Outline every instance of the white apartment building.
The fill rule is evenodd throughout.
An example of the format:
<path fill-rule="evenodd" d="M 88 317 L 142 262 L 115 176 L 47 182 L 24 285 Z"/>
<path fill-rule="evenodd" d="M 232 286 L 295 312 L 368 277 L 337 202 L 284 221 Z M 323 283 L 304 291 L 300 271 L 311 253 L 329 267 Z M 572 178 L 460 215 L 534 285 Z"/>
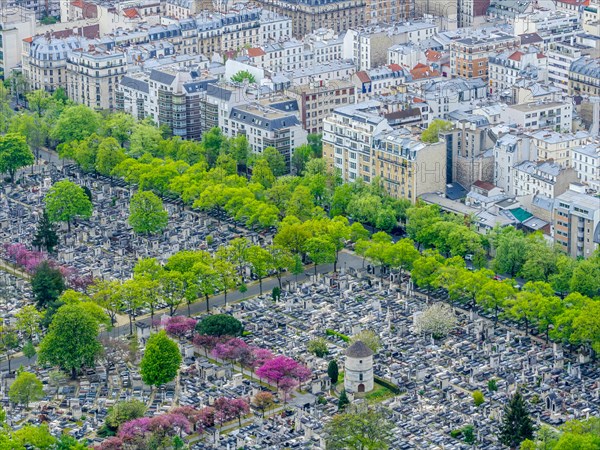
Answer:
<path fill-rule="evenodd" d="M 515 195 L 514 190 L 515 176 L 513 167 L 527 160 L 537 160 L 537 155 L 529 137 L 522 134 L 517 134 L 509 133 L 499 137 L 493 150 L 494 154 L 494 184 L 505 191 L 506 194 L 510 196 Z"/>
<path fill-rule="evenodd" d="M 514 125 L 531 130 L 545 129 L 546 128 L 564 132 L 570 132 L 572 128 L 572 121 L 573 105 L 569 102 L 563 102 L 546 101 L 542 102 L 533 102 L 511 105 L 503 109 L 501 116 L 504 122 L 509 125 Z"/>
<path fill-rule="evenodd" d="M 304 43 L 292 38 L 291 40 L 268 44 L 261 47 L 249 48 L 245 52 L 250 64 L 271 72 L 279 72 L 285 70 L 298 70 L 306 66 L 303 58 Z"/>
<path fill-rule="evenodd" d="M 307 65 L 315 64 L 322 64 L 331 61 L 341 60 L 343 57 L 343 36 L 336 34 L 332 29 L 320 29 L 304 37 L 304 58 Z"/>
<path fill-rule="evenodd" d="M 266 10 L 262 10 L 261 14 L 259 32 L 260 44 L 265 44 L 269 42 L 278 42 L 284 40 L 290 39 L 292 35 L 292 19 L 286 16 L 278 14 L 275 12 Z"/>
<path fill-rule="evenodd" d="M 412 43 L 408 43 L 406 44 L 400 44 L 392 46 L 388 49 L 388 53 L 387 64 L 389 65 L 394 64 L 408 68 L 412 68 L 420 63 L 425 64 L 427 63 L 427 57 L 425 53 L 426 48 Z"/>
<path fill-rule="evenodd" d="M 347 31 L 344 37 L 344 46 L 343 55 L 344 59 L 350 59 L 354 61 L 359 70 L 367 70 L 385 64 L 388 56 L 388 48 L 395 44 L 405 44 L 410 42 L 416 44 L 432 38 L 438 31 L 437 25 L 427 22 L 413 22 L 384 28 L 379 26 L 369 27 L 358 29 L 351 29 Z"/>
<path fill-rule="evenodd" d="M 288 99 L 279 103 L 255 102 L 239 105 L 231 108 L 223 130 L 224 134 L 233 137 L 240 134 L 245 135 L 253 152 L 260 154 L 267 147 L 275 147 L 284 158 L 289 171 L 291 167 L 291 160 L 294 149 L 307 142 L 307 132 L 303 129 L 302 124 L 298 118 L 298 106 L 295 100 Z"/>
<path fill-rule="evenodd" d="M 537 33 L 542 39 L 546 48 L 553 42 L 569 41 L 582 31 L 581 16 L 577 13 L 554 10 L 540 10 L 539 12 L 517 15 L 514 19 L 514 35 L 518 36 L 529 33 Z"/>
<path fill-rule="evenodd" d="M 560 133 L 553 130 L 539 130 L 528 134 L 533 144 L 537 150 L 537 155 L 540 160 L 551 160 L 555 163 L 563 167 L 572 167 L 573 150 L 585 144 L 589 141 L 590 137 L 587 132 L 579 131 L 575 133 Z"/>
<path fill-rule="evenodd" d="M 587 47 L 577 44 L 572 40 L 569 42 L 554 42 L 549 44 L 547 52 L 548 60 L 548 81 L 560 87 L 564 94 L 568 94 L 569 90 L 569 72 L 571 64 L 585 53 L 582 53 Z"/>
<path fill-rule="evenodd" d="M 490 93 L 501 93 L 509 90 L 521 79 L 545 81 L 547 70 L 547 59 L 545 55 L 532 48 L 523 51 L 517 50 L 518 51 L 509 50 L 494 56 L 490 56 L 488 64 Z"/>
<path fill-rule="evenodd" d="M 534 161 L 525 161 L 513 167 L 514 172 L 512 194 L 518 197 L 541 195 L 552 199 L 568 190 L 570 183 L 577 181 L 577 174 L 574 169 L 561 166 L 552 162 L 544 161 L 532 162 Z"/>
<path fill-rule="evenodd" d="M 116 106 L 116 91 L 120 78 L 126 73 L 127 65 L 125 53 L 119 50 L 113 52 L 96 49 L 89 51 L 72 51 L 67 54 L 66 74 L 67 78 L 67 94 L 71 100 L 97 110 L 113 110 Z"/>
<path fill-rule="evenodd" d="M 597 141 L 589 144 L 579 146 L 572 149 L 572 166 L 577 172 L 579 181 L 586 184 L 592 189 L 600 193 L 600 142 Z"/>

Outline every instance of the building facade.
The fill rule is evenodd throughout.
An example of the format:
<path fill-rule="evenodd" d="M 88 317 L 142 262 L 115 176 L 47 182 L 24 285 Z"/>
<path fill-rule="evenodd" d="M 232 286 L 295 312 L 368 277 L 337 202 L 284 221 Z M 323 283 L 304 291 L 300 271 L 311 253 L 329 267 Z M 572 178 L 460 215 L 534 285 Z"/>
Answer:
<path fill-rule="evenodd" d="M 596 251 L 600 242 L 600 205 L 597 198 L 586 194 L 583 185 L 573 184 L 571 188 L 555 199 L 554 206 L 554 240 L 564 252 L 575 258 L 588 258 Z"/>

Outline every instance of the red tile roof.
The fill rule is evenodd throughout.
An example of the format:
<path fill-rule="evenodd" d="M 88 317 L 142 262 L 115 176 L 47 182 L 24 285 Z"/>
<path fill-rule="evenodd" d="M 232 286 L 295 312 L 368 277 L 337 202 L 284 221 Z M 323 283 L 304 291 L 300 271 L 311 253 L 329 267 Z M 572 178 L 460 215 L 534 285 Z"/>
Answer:
<path fill-rule="evenodd" d="M 132 19 L 140 16 L 136 8 L 127 8 L 123 10 L 124 15 L 128 18 Z"/>
<path fill-rule="evenodd" d="M 425 103 L 425 101 L 424 100 L 420 98 L 414 97 L 413 99 L 413 103 Z"/>
<path fill-rule="evenodd" d="M 29 38 L 24 38 L 23 41 L 30 43 L 31 43 L 33 39 L 32 37 L 27 37 Z"/>
<path fill-rule="evenodd" d="M 249 57 L 257 57 L 262 56 L 266 54 L 264 50 L 261 48 L 249 48 L 247 51 Z"/>
<path fill-rule="evenodd" d="M 368 74 L 364 71 L 360 71 L 356 72 L 356 74 L 359 79 L 362 83 L 367 83 L 371 82 L 371 80 Z"/>
<path fill-rule="evenodd" d="M 391 64 L 387 66 L 394 72 L 397 72 L 402 71 L 402 67 L 400 65 L 396 64 Z"/>
<path fill-rule="evenodd" d="M 494 184 L 487 182 L 479 180 L 478 180 L 473 183 L 474 186 L 478 187 L 487 191 L 489 191 L 495 188 L 496 187 Z"/>
<path fill-rule="evenodd" d="M 516 61 L 521 61 L 521 57 L 525 54 L 519 51 L 516 51 L 507 58 Z"/>
<path fill-rule="evenodd" d="M 413 80 L 415 80 L 440 76 L 440 72 L 429 67 L 429 66 L 419 63 L 411 70 L 410 70 Z"/>
<path fill-rule="evenodd" d="M 84 7 L 84 1 L 82 0 L 76 0 L 72 2 L 71 1 L 71 5 L 75 7 L 82 8 Z"/>
<path fill-rule="evenodd" d="M 434 50 L 433 49 L 429 49 L 425 51 L 425 55 L 426 55 L 428 61 L 437 61 L 441 59 L 442 57 L 442 53 Z"/>

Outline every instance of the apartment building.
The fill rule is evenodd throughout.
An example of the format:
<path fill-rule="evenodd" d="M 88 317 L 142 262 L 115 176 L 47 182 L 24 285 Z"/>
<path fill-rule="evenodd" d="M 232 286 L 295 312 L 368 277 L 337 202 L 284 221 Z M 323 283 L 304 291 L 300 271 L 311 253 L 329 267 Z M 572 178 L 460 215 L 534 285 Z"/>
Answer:
<path fill-rule="evenodd" d="M 325 83 L 314 83 L 306 85 L 294 86 L 286 91 L 286 95 L 294 99 L 298 102 L 300 116 L 303 128 L 309 133 L 322 133 L 325 118 L 331 115 L 335 108 L 354 103 L 355 99 L 355 86 L 351 81 L 338 80 Z"/>
<path fill-rule="evenodd" d="M 450 66 L 452 75 L 469 79 L 476 78 L 480 78 L 487 81 L 489 73 L 488 68 L 489 58 L 504 50 L 516 48 L 519 43 L 519 39 L 509 34 L 502 31 L 481 29 L 475 31 L 468 36 L 451 41 L 450 46 Z"/>
<path fill-rule="evenodd" d="M 535 130 L 548 128 L 557 131 L 566 132 L 570 132 L 572 128 L 572 123 L 573 105 L 569 102 L 542 101 L 511 105 L 503 109 L 501 116 L 506 124 L 513 125 L 531 130 Z"/>
<path fill-rule="evenodd" d="M 344 46 L 343 55 L 344 59 L 350 59 L 354 61 L 357 66 L 358 70 L 368 70 L 382 65 L 386 63 L 388 58 L 388 50 L 392 45 L 409 43 L 418 44 L 432 38 L 438 32 L 438 26 L 432 22 L 424 21 L 405 23 L 392 26 L 377 26 L 349 29 L 344 36 Z"/>
<path fill-rule="evenodd" d="M 71 100 L 97 110 L 107 110 L 112 111 L 116 106 L 116 93 L 120 78 L 127 72 L 127 63 L 125 54 L 122 50 L 110 51 L 99 48 L 91 48 L 86 51 L 77 50 L 67 53 L 66 76 L 67 94 Z"/>
<path fill-rule="evenodd" d="M 574 258 L 587 258 L 593 255 L 600 243 L 600 205 L 598 198 L 585 193 L 585 187 L 575 182 L 569 189 L 555 199 L 554 206 L 554 240 L 564 252 Z"/>
<path fill-rule="evenodd" d="M 331 115 L 324 120 L 323 129 L 323 157 L 326 161 L 331 171 L 338 171 L 344 181 L 352 182 L 361 177 L 365 182 L 370 183 L 374 175 L 372 149 L 374 148 L 375 136 L 392 129 L 388 122 L 379 112 L 380 102 L 374 101 L 366 101 L 360 103 L 336 108 Z"/>
<path fill-rule="evenodd" d="M 554 42 L 549 44 L 547 52 L 548 60 L 548 81 L 560 87 L 565 95 L 569 93 L 569 73 L 572 63 L 582 57 L 583 53 L 588 47 L 572 42 Z"/>
<path fill-rule="evenodd" d="M 304 44 L 298 40 L 292 39 L 291 40 L 267 44 L 261 47 L 250 48 L 244 51 L 244 55 L 248 58 L 250 64 L 261 68 L 271 72 L 278 72 L 284 70 L 298 70 L 306 66 L 303 54 L 304 50 Z"/>
<path fill-rule="evenodd" d="M 35 12 L 22 7 L 16 7 L 12 8 L 0 8 L 0 76 L 2 79 L 8 76 L 11 70 L 19 65 L 21 58 L 21 52 L 22 40 L 27 37 L 32 35 L 36 27 L 36 17 Z"/>
<path fill-rule="evenodd" d="M 356 72 L 353 76 L 353 81 L 357 89 L 357 99 L 361 101 L 375 95 L 388 94 L 401 85 L 408 78 L 408 71 L 396 64 L 388 65 L 364 71 Z"/>
<path fill-rule="evenodd" d="M 580 15 L 577 13 L 555 10 L 542 9 L 529 14 L 519 14 L 514 19 L 514 33 L 516 37 L 528 33 L 536 33 L 542 40 L 546 49 L 548 48 L 549 44 L 554 42 L 569 41 L 581 32 L 582 28 Z"/>
<path fill-rule="evenodd" d="M 117 88 L 116 99 L 116 109 L 126 112 L 141 120 L 146 117 L 151 117 L 156 124 L 169 126 L 174 135 L 187 139 L 200 139 L 203 129 L 203 123 L 200 102 L 201 97 L 206 93 L 209 84 L 216 82 L 216 78 L 200 76 L 198 67 L 186 68 L 173 66 L 153 70 L 148 73 L 144 72 L 123 76 Z"/>
<path fill-rule="evenodd" d="M 490 57 L 488 65 L 489 69 L 489 90 L 491 94 L 509 91 L 520 79 L 544 81 L 546 77 L 548 60 L 545 55 L 532 48 L 529 50 L 509 50 Z"/>
<path fill-rule="evenodd" d="M 333 29 L 337 33 L 366 24 L 366 10 L 367 0 L 256 0 L 261 7 L 292 19 L 292 32 L 293 36 L 300 38 L 317 30 L 323 28 Z"/>
<path fill-rule="evenodd" d="M 34 12 L 36 19 L 40 20 L 45 17 L 60 17 L 60 2 L 57 0 L 8 0 L 2 3 L 2 9 L 11 9 L 17 7 L 21 7 Z"/>
<path fill-rule="evenodd" d="M 366 24 L 371 25 L 383 23 L 394 23 L 410 19 L 415 17 L 415 4 L 414 0 L 367 0 L 366 5 Z"/>
<path fill-rule="evenodd" d="M 385 188 L 392 197 L 410 199 L 413 203 L 421 193 L 444 190 L 446 182 L 446 143 L 442 140 L 435 144 L 425 144 L 407 130 L 402 128 L 393 130 L 387 119 L 380 115 L 381 102 L 367 101 L 335 109 L 331 116 L 325 119 L 323 134 L 323 155 L 330 169 L 338 171 L 344 181 L 352 182 L 360 178 L 369 184 L 374 177 L 381 177 Z"/>
<path fill-rule="evenodd" d="M 389 47 L 388 50 L 387 64 L 394 64 L 405 67 L 411 68 L 420 63 L 424 64 L 428 62 L 428 59 L 426 55 L 427 48 L 418 44 L 408 43 L 406 44 L 400 44 Z"/>
<path fill-rule="evenodd" d="M 231 137 L 242 134 L 246 136 L 253 153 L 260 154 L 267 147 L 275 147 L 284 158 L 289 172 L 291 168 L 291 160 L 294 148 L 307 143 L 307 134 L 298 118 L 298 106 L 295 100 L 284 99 L 280 101 L 274 101 L 268 100 L 243 104 L 230 108 L 230 112 L 223 128 L 223 133 Z"/>
<path fill-rule="evenodd" d="M 413 102 L 422 103 L 426 103 L 429 107 L 429 113 L 424 119 L 424 126 L 429 125 L 434 118 L 446 118 L 447 114 L 460 108 L 467 104 L 473 106 L 475 101 L 487 98 L 487 84 L 480 78 L 469 79 L 457 78 L 448 80 L 430 81 L 416 87 L 410 92 L 413 96 Z"/>
<path fill-rule="evenodd" d="M 523 161 L 513 167 L 514 172 L 512 192 L 516 197 L 542 195 L 548 198 L 555 198 L 566 191 L 571 183 L 577 181 L 577 174 L 574 169 L 567 167 L 563 167 L 551 161 Z"/>
<path fill-rule="evenodd" d="M 593 59 L 588 56 L 584 56 L 576 60 L 571 64 L 569 72 L 569 95 L 577 95 L 600 96 L 600 58 Z"/>
<path fill-rule="evenodd" d="M 341 60 L 343 57 L 343 36 L 330 29 L 320 29 L 304 37 L 304 60 L 307 65 L 316 64 L 322 64 L 331 61 Z"/>
<path fill-rule="evenodd" d="M 494 180 L 493 184 L 504 190 L 507 195 L 514 196 L 514 180 L 515 176 L 513 167 L 525 161 L 533 161 L 537 160 L 537 155 L 535 147 L 531 145 L 531 140 L 529 137 L 519 133 L 508 133 L 498 138 L 494 147 Z"/>
<path fill-rule="evenodd" d="M 488 8 L 490 5 L 490 0 L 459 0 L 457 3 L 457 10 L 458 28 L 477 27 L 485 23 Z"/>
<path fill-rule="evenodd" d="M 372 162 L 372 172 L 375 176 L 380 177 L 387 192 L 394 198 L 407 199 L 414 203 L 420 195 L 433 192 L 444 192 L 447 182 L 446 151 L 446 144 L 444 140 L 431 144 L 420 141 L 417 136 L 413 135 L 406 129 L 400 129 L 389 132 L 383 132 L 375 137 Z"/>
<path fill-rule="evenodd" d="M 576 170 L 580 182 L 585 184 L 595 191 L 600 192 L 600 142 L 596 141 L 596 142 L 578 146 L 573 148 L 571 153 L 572 155 L 571 165 Z"/>
<path fill-rule="evenodd" d="M 582 146 L 588 142 L 590 138 L 588 132 L 579 131 L 575 133 L 561 133 L 551 130 L 539 130 L 528 134 L 533 144 L 537 150 L 537 155 L 540 160 L 551 160 L 555 163 L 563 167 L 572 167 L 573 155 L 574 149 Z"/>
<path fill-rule="evenodd" d="M 448 171 L 446 178 L 448 183 L 456 182 L 468 189 L 478 180 L 491 183 L 494 179 L 494 157 L 493 148 L 495 143 L 490 128 L 489 121 L 484 116 L 460 111 L 454 111 L 447 116 L 454 126 L 452 130 L 442 135 L 446 144 L 446 167 Z"/>

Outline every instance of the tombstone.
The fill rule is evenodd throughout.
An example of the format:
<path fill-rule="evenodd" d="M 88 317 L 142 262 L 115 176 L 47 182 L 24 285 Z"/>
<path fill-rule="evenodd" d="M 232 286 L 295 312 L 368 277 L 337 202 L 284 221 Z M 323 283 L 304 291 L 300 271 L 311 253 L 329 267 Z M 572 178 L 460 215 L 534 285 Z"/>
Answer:
<path fill-rule="evenodd" d="M 243 381 L 243 375 L 240 373 L 234 373 L 232 377 L 232 382 L 234 387 L 238 387 L 242 385 Z"/>

